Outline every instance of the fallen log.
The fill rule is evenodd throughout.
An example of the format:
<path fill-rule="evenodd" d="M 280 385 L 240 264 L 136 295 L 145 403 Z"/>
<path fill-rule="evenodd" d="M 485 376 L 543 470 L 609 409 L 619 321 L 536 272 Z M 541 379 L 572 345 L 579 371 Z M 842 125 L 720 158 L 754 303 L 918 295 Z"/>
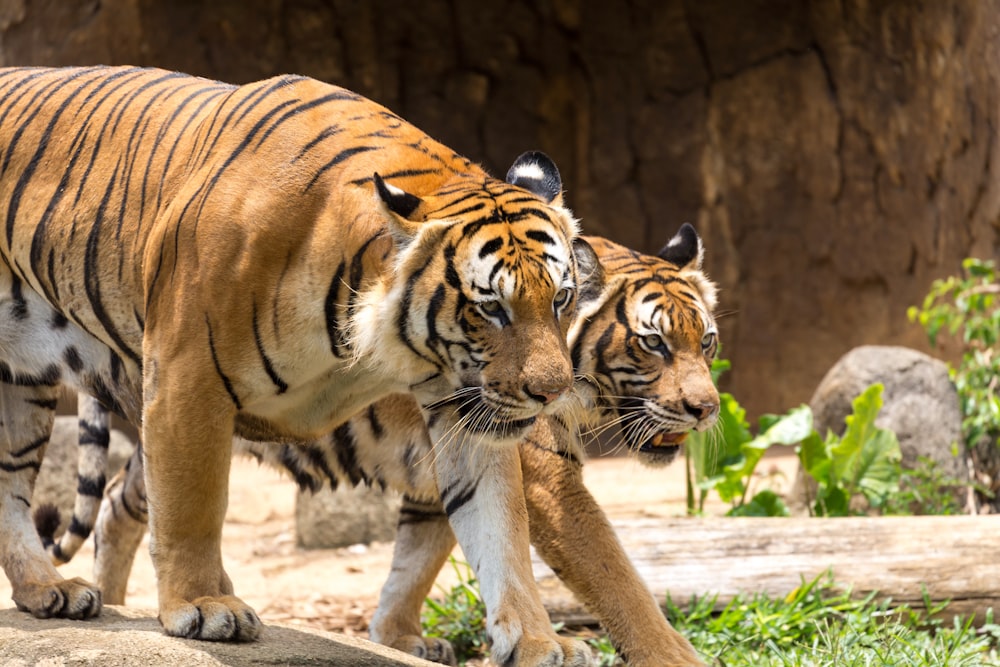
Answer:
<path fill-rule="evenodd" d="M 974 516 L 812 518 L 645 518 L 613 520 L 614 529 L 643 579 L 663 604 L 668 592 L 673 602 L 684 609 L 692 596 L 717 595 L 715 609 L 722 610 L 738 593 L 784 597 L 802 583 L 830 572 L 840 589 L 849 589 L 858 597 L 874 592 L 897 603 L 923 610 L 925 598 L 935 603 L 950 600 L 946 614 L 974 614 L 981 623 L 988 608 L 1000 608 L 1000 515 Z M 597 623 L 535 554 L 535 573 L 552 620 L 570 625 L 592 625 Z"/>

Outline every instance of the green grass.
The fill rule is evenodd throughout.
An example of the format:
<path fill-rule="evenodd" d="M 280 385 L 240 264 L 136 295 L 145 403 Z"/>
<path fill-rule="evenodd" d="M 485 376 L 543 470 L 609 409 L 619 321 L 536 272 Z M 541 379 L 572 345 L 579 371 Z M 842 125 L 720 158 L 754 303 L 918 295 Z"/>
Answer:
<path fill-rule="evenodd" d="M 685 609 L 668 599 L 666 613 L 676 628 L 689 638 L 709 666 L 724 667 L 1000 667 L 997 649 L 1000 631 L 989 609 L 985 625 L 976 628 L 970 619 L 956 618 L 947 623 L 938 620 L 948 605 L 925 600 L 926 611 L 893 605 L 889 600 L 876 600 L 874 595 L 857 600 L 826 576 L 803 584 L 783 598 L 774 599 L 766 595 L 737 596 L 720 612 L 713 611 L 717 598 L 706 596 L 692 599 Z M 429 600 L 423 619 L 426 634 L 450 639 L 462 664 L 485 653 L 485 613 L 469 566 L 452 561 L 461 581 L 439 600 Z M 600 667 L 619 665 L 608 637 L 589 635 L 586 639 L 593 649 Z"/>
<path fill-rule="evenodd" d="M 738 596 L 720 613 L 713 613 L 715 599 L 708 597 L 693 599 L 686 612 L 669 601 L 667 613 L 675 627 L 691 640 L 708 664 L 729 667 L 975 667 L 1000 666 L 996 649 L 1000 628 L 992 623 L 992 613 L 982 628 L 974 627 L 971 619 L 956 618 L 949 625 L 935 619 L 935 614 L 946 609 L 946 603 L 935 606 L 928 600 L 928 611 L 893 606 L 889 600 L 876 600 L 873 596 L 853 601 L 848 592 L 839 591 L 828 577 L 805 583 L 783 599 L 773 599 L 765 595 Z"/>

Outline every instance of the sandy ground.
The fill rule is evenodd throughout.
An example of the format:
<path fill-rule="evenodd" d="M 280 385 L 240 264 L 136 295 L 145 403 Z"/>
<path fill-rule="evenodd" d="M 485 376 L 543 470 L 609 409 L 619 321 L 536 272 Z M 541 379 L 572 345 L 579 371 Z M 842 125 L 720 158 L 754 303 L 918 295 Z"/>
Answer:
<path fill-rule="evenodd" d="M 249 460 L 239 459 L 233 462 L 229 509 L 224 530 L 223 548 L 224 562 L 238 594 L 258 611 L 260 618 L 366 637 L 367 625 L 376 606 L 381 585 L 388 573 L 392 555 L 392 544 L 385 543 L 328 550 L 306 550 L 296 547 L 294 519 L 296 487 L 290 480 Z M 585 467 L 585 482 L 610 517 L 659 516 L 682 516 L 685 511 L 684 462 L 680 459 L 664 469 L 651 470 L 626 457 L 592 459 Z M 139 551 L 130 581 L 126 604 L 133 607 L 156 609 L 155 577 L 148 553 L 148 545 L 145 541 Z M 784 491 L 791 487 L 797 463 L 793 455 L 767 455 L 758 468 Z M 93 543 L 91 539 L 72 562 L 60 568 L 64 575 L 92 579 Z M 8 581 L 0 576 L 0 608 L 13 607 Z M 438 585 L 449 587 L 455 576 L 446 566 Z M 723 513 L 726 507 L 714 502 L 707 509 L 709 513 Z"/>

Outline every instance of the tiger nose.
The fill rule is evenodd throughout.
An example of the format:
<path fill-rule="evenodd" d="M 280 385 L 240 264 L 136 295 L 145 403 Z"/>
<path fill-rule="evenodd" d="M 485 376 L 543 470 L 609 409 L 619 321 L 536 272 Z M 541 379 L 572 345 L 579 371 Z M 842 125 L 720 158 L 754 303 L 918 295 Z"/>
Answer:
<path fill-rule="evenodd" d="M 548 405 L 563 395 L 569 390 L 568 386 L 558 388 L 552 387 L 539 387 L 533 388 L 526 385 L 524 388 L 525 393 L 532 399 L 545 405 Z"/>
<path fill-rule="evenodd" d="M 718 408 L 718 404 L 714 402 L 706 402 L 690 403 L 685 400 L 683 405 L 687 413 L 695 417 L 700 421 L 710 418 Z"/>

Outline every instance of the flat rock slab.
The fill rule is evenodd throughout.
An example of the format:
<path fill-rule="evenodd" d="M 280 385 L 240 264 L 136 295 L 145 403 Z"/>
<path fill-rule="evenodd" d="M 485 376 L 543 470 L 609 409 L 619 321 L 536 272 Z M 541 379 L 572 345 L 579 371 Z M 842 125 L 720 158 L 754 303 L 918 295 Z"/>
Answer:
<path fill-rule="evenodd" d="M 119 607 L 105 607 L 100 617 L 86 621 L 71 621 L 60 619 L 39 619 L 12 609 L 0 610 L 0 665 L 7 667 L 124 667 L 128 666 L 187 667 L 258 667 L 264 665 L 299 666 L 392 667 L 431 667 L 435 664 L 365 640 L 309 629 L 266 623 L 260 640 L 251 643 L 235 644 L 178 639 L 164 635 L 153 611 Z"/>

